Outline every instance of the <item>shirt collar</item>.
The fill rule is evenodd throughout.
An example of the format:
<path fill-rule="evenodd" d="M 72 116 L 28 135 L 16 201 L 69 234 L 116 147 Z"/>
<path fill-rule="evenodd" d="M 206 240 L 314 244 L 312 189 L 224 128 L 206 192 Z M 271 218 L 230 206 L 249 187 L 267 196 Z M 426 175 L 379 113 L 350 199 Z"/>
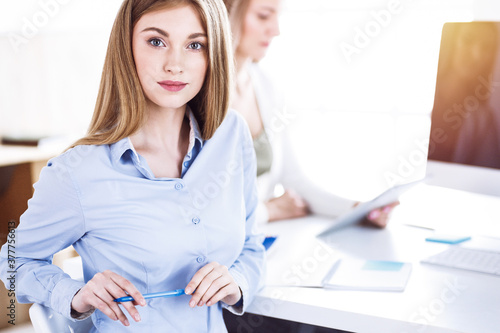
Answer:
<path fill-rule="evenodd" d="M 200 142 L 200 147 L 203 147 L 204 141 L 201 136 L 201 134 L 198 123 L 194 114 L 188 104 L 186 108 L 186 113 L 189 119 L 190 126 L 189 141 L 188 154 L 190 154 L 193 148 L 196 141 Z"/>
<path fill-rule="evenodd" d="M 115 143 L 110 145 L 111 154 L 113 161 L 118 162 L 126 152 L 130 150 L 132 155 L 131 155 L 135 162 L 139 163 L 140 159 L 138 154 L 135 150 L 129 136 Z M 200 147 L 203 147 L 204 141 L 202 138 L 197 120 L 189 106 L 186 106 L 186 115 L 188 116 L 190 128 L 189 135 L 189 143 L 187 155 L 191 156 L 193 147 L 194 148 L 196 141 L 200 142 Z"/>

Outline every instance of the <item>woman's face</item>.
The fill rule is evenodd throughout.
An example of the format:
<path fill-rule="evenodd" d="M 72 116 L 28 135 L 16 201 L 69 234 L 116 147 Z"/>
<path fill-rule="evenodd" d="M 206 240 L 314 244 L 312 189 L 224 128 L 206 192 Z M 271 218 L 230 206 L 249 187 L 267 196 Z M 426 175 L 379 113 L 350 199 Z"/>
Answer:
<path fill-rule="evenodd" d="M 257 61 L 264 57 L 271 42 L 274 37 L 280 34 L 278 18 L 281 8 L 281 0 L 250 0 L 246 15 L 245 14 L 240 40 L 236 52 L 237 55 L 245 58 L 251 58 L 252 60 Z"/>
<path fill-rule="evenodd" d="M 156 106 L 162 109 L 178 109 L 184 107 L 201 89 L 205 78 L 207 67 L 207 35 L 198 15 L 192 6 L 186 5 L 148 13 L 141 17 L 134 27 L 132 39 L 132 49 L 136 67 L 140 82 L 147 99 L 149 106 Z"/>

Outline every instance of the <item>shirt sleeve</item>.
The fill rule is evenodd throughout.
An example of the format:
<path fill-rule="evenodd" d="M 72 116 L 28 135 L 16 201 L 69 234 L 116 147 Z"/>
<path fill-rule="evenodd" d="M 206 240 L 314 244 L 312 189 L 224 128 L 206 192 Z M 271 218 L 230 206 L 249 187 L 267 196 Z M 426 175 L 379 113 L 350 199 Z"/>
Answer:
<path fill-rule="evenodd" d="M 28 202 L 28 210 L 21 216 L 19 227 L 12 231 L 15 244 L 4 244 L 0 252 L 0 277 L 4 283 L 12 288 L 14 283 L 17 300 L 21 303 L 39 303 L 51 308 L 67 318 L 75 320 L 71 317 L 71 302 L 73 297 L 84 284 L 80 281 L 73 280 L 58 267 L 52 264 L 52 259 L 54 254 L 76 242 L 84 233 L 84 219 L 77 191 L 61 155 L 50 161 L 42 170 L 39 181 L 34 185 L 35 190 L 33 196 Z"/>
<path fill-rule="evenodd" d="M 256 224 L 261 225 L 262 225 L 269 222 L 269 213 L 267 208 L 264 202 L 260 200 L 256 208 L 256 214 L 255 212 L 256 218 Z"/>
<path fill-rule="evenodd" d="M 223 305 L 230 311 L 239 315 L 243 313 L 254 298 L 255 295 L 263 284 L 265 254 L 265 250 L 263 245 L 264 235 L 258 231 L 256 223 L 256 215 L 258 203 L 258 199 L 256 183 L 256 162 L 252 139 L 248 128 L 246 124 L 242 124 L 244 136 L 243 151 L 244 187 L 244 192 L 246 212 L 246 235 L 243 250 L 238 258 L 229 270 L 242 292 L 242 300 L 234 306 Z"/>
<path fill-rule="evenodd" d="M 281 151 L 281 168 L 279 171 L 279 182 L 281 182 L 284 188 L 296 191 L 307 203 L 312 213 L 332 217 L 338 216 L 353 208 L 356 201 L 351 199 L 345 198 L 337 195 L 329 191 L 310 180 L 300 167 L 296 156 L 291 146 L 288 131 L 284 130 L 278 143 Z"/>

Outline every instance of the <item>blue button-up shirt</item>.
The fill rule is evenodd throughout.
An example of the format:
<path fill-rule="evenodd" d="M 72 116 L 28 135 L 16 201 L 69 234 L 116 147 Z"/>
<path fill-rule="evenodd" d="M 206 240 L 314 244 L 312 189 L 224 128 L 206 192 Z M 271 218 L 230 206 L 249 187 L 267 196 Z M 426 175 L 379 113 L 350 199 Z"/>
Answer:
<path fill-rule="evenodd" d="M 144 158 L 136 152 L 128 137 L 112 145 L 78 146 L 51 160 L 42 171 L 34 193 L 15 233 L 16 296 L 20 302 L 41 303 L 70 318 L 71 298 L 85 283 L 73 280 L 59 268 L 51 264 L 53 254 L 72 244 L 82 258 L 85 282 L 99 272 L 110 270 L 128 279 L 143 293 L 157 292 L 184 288 L 198 270 L 210 262 L 215 261 L 228 267 L 231 274 L 243 292 L 243 308 L 228 307 L 233 311 L 242 311 L 250 303 L 260 284 L 264 257 L 262 237 L 254 228 L 255 210 L 257 205 L 255 156 L 251 136 L 244 120 L 233 111 L 229 111 L 224 121 L 210 140 L 202 141 L 194 115 L 189 111 L 191 129 L 189 150 L 183 161 L 181 178 L 155 178 Z M 92 316 L 96 331 L 109 332 L 224 332 L 225 328 L 221 309 L 228 306 L 220 302 L 214 306 L 190 308 L 188 304 L 190 296 L 185 296 L 149 299 L 146 307 L 137 307 L 143 321 L 136 323 L 124 309 L 131 325 L 128 329 L 96 310 Z M 8 252 L 5 244 L 0 255 L 1 278 L 7 284 L 9 276 Z"/>

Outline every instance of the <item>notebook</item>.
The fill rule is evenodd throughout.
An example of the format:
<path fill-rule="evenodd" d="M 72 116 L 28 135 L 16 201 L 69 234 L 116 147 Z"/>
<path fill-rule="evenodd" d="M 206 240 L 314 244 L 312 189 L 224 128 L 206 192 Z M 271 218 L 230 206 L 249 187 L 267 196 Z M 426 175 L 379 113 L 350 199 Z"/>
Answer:
<path fill-rule="evenodd" d="M 329 288 L 347 290 L 384 291 L 404 291 L 405 288 L 411 274 L 412 264 L 403 262 L 391 261 L 369 260 L 362 260 L 350 259 L 348 260 L 342 260 L 338 262 L 330 274 L 324 279 L 324 287 Z"/>
<path fill-rule="evenodd" d="M 360 260 L 349 258 L 341 258 L 337 252 L 319 239 L 305 239 L 294 247 L 289 244 L 278 244 L 282 238 L 277 238 L 274 250 L 267 258 L 266 277 L 266 286 L 313 287 L 352 290 L 397 291 L 403 291 L 410 276 L 412 265 L 408 263 L 390 261 Z M 287 251 L 279 251 L 284 248 Z"/>

